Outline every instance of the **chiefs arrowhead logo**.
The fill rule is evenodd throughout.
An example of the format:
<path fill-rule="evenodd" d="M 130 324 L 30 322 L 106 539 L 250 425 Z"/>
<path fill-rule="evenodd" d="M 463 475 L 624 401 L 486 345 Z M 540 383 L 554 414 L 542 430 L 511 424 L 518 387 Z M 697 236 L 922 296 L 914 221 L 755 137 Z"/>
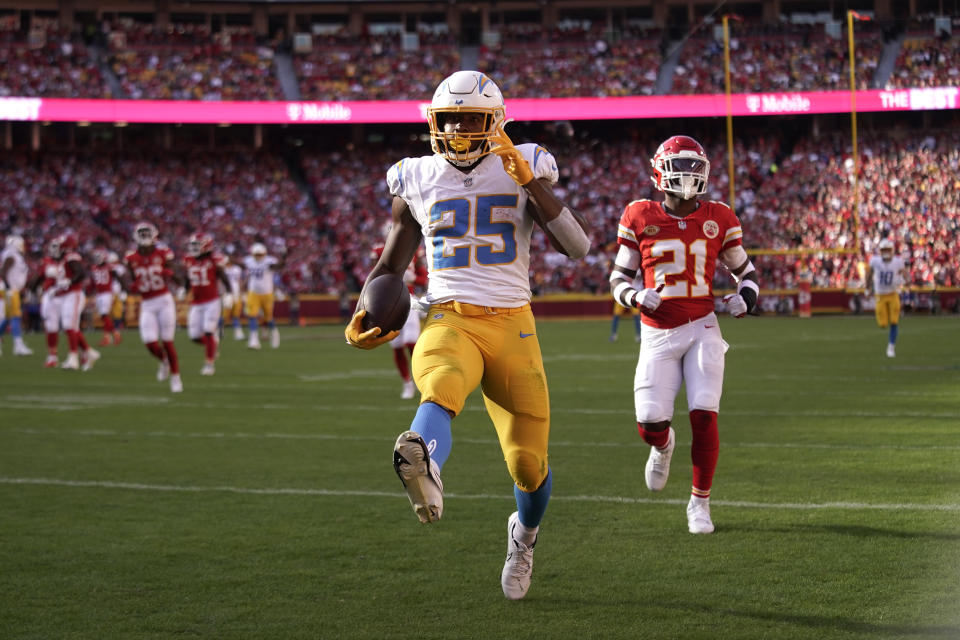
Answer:
<path fill-rule="evenodd" d="M 643 229 L 643 234 L 649 236 L 653 236 L 660 232 L 660 228 L 656 225 L 648 225 Z"/>
<path fill-rule="evenodd" d="M 703 231 L 707 238 L 713 239 L 717 237 L 719 233 L 719 227 L 718 223 L 712 220 L 707 220 L 703 225 Z"/>

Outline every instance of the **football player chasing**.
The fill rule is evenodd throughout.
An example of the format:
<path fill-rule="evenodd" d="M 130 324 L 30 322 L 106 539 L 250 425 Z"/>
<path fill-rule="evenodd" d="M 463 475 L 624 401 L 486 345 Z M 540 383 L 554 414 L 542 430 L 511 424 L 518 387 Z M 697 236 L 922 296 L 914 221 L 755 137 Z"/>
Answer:
<path fill-rule="evenodd" d="M 188 337 L 194 342 L 205 346 L 205 362 L 200 375 L 210 376 L 214 375 L 218 343 L 217 331 L 221 315 L 221 301 L 217 282 L 224 284 L 225 292 L 222 306 L 232 308 L 234 303 L 230 280 L 226 276 L 224 269 L 228 263 L 228 258 L 214 251 L 214 242 L 212 237 L 205 233 L 195 233 L 188 239 L 187 256 L 184 262 L 187 275 L 187 286 L 192 293 L 188 318 Z"/>
<path fill-rule="evenodd" d="M 157 381 L 169 380 L 170 390 L 175 394 L 183 391 L 177 352 L 174 343 L 176 324 L 176 308 L 174 298 L 168 286 L 168 279 L 179 284 L 179 278 L 173 270 L 174 252 L 168 247 L 158 242 L 158 230 L 153 224 L 142 222 L 135 227 L 134 239 L 138 247 L 125 255 L 124 262 L 127 268 L 123 283 L 125 290 L 140 294 L 139 330 L 142 341 L 148 350 L 159 362 Z"/>
<path fill-rule="evenodd" d="M 104 249 L 98 249 L 93 252 L 93 265 L 90 270 L 91 279 L 95 300 L 96 312 L 102 319 L 103 335 L 99 345 L 106 346 L 120 343 L 121 335 L 114 325 L 113 312 L 116 297 L 115 286 L 118 276 L 119 264 L 109 261 L 109 252 Z"/>
<path fill-rule="evenodd" d="M 366 282 L 382 274 L 402 275 L 424 240 L 430 277 L 424 301 L 430 305 L 427 320 L 412 356 L 413 375 L 422 399 L 409 430 L 401 433 L 394 447 L 394 465 L 420 522 L 436 522 L 443 513 L 443 495 L 440 474 L 452 448 L 451 419 L 460 413 L 469 394 L 480 384 L 487 411 L 494 425 L 513 482 L 517 510 L 507 519 L 508 553 L 501 574 L 502 591 L 508 599 L 522 599 L 530 586 L 534 545 L 551 492 L 552 478 L 547 456 L 550 416 L 547 383 L 530 303 L 529 250 L 534 223 L 542 227 L 557 250 L 577 260 L 587 255 L 590 245 L 584 224 L 551 190 L 559 175 L 555 157 L 536 144 L 514 145 L 504 132 L 505 118 L 502 94 L 488 76 L 476 71 L 458 71 L 444 80 L 435 92 L 428 113 L 433 155 L 400 160 L 387 172 L 387 183 L 393 196 L 392 223 L 382 255 Z M 382 335 L 378 326 L 364 332 L 361 325 L 365 310 L 357 311 L 344 332 L 349 344 L 366 350 L 392 340 L 398 332 Z"/>
<path fill-rule="evenodd" d="M 718 417 L 727 344 L 723 341 L 715 313 L 712 282 L 718 258 L 730 271 L 737 283 L 737 293 L 724 297 L 725 308 L 734 318 L 742 318 L 756 307 L 759 290 L 755 269 L 743 248 L 741 224 L 727 204 L 698 200 L 707 190 L 710 163 L 701 145 L 688 136 L 673 136 L 660 145 L 653 159 L 653 183 L 665 195 L 662 203 L 643 199 L 627 204 L 618 228 L 619 250 L 610 279 L 612 296 L 621 306 L 641 308 L 642 342 L 634 382 L 635 411 L 640 435 L 652 447 L 645 469 L 645 482 L 651 491 L 661 491 L 667 482 L 676 436 L 671 426 L 675 397 L 685 382 L 692 436 L 693 484 L 687 510 L 688 530 L 696 535 L 714 532 L 709 500 L 719 450 Z M 641 290 L 634 289 L 634 278 L 643 284 Z"/>
<path fill-rule="evenodd" d="M 24 257 L 25 245 L 22 235 L 11 235 L 6 238 L 4 250 L 0 253 L 0 289 L 5 289 L 0 305 L 3 309 L 3 315 L 0 319 L 0 339 L 5 334 L 8 324 L 13 338 L 13 355 L 20 356 L 29 356 L 34 352 L 24 343 L 22 332 L 22 323 L 21 292 L 27 286 L 28 268 Z"/>
<path fill-rule="evenodd" d="M 901 309 L 900 290 L 902 285 L 906 280 L 904 259 L 900 256 L 894 254 L 894 243 L 885 237 L 878 245 L 879 255 L 871 256 L 866 280 L 868 294 L 875 294 L 875 318 L 880 329 L 889 327 L 886 357 L 895 358 L 895 346 L 898 335 L 899 318 Z"/>
<path fill-rule="evenodd" d="M 274 320 L 274 273 L 284 265 L 284 260 L 268 254 L 266 246 L 258 241 L 251 248 L 251 254 L 245 257 L 243 263 L 247 276 L 247 312 L 249 320 L 249 335 L 247 347 L 258 351 L 261 347 L 259 336 L 259 317 L 262 311 L 264 322 L 269 329 L 271 348 L 279 348 L 280 336 Z"/>
<path fill-rule="evenodd" d="M 79 241 L 74 233 L 65 233 L 60 236 L 57 242 L 60 253 L 57 284 L 53 295 L 59 299 L 57 304 L 60 316 L 59 325 L 67 335 L 68 343 L 68 357 L 61 365 L 61 369 L 88 371 L 100 357 L 100 353 L 89 346 L 80 328 L 81 316 L 86 303 L 86 298 L 83 289 L 87 274 L 83 259 L 79 251 Z"/>

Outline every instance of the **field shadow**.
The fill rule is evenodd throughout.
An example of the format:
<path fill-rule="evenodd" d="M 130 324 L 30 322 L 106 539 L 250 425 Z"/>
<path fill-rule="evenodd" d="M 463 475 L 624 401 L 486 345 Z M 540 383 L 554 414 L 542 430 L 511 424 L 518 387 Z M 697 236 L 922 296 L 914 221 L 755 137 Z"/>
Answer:
<path fill-rule="evenodd" d="M 767 527 L 752 525 L 747 526 L 734 524 L 724 524 L 722 528 L 724 533 L 731 532 L 776 533 L 780 534 L 789 533 L 807 534 L 812 533 L 823 533 L 855 537 L 867 539 L 876 538 L 919 539 L 934 540 L 950 542 L 960 542 L 960 532 L 954 533 L 923 531 L 911 531 L 860 525 L 826 524 L 799 524 L 788 526 Z"/>
<path fill-rule="evenodd" d="M 661 607 L 692 613 L 707 613 L 713 616 L 729 616 L 746 619 L 788 624 L 826 631 L 830 630 L 861 634 L 873 637 L 908 636 L 955 638 L 960 637 L 960 626 L 952 626 L 872 623 L 838 616 L 822 616 L 766 611 L 732 609 L 699 604 L 694 609 L 688 606 L 657 603 Z"/>

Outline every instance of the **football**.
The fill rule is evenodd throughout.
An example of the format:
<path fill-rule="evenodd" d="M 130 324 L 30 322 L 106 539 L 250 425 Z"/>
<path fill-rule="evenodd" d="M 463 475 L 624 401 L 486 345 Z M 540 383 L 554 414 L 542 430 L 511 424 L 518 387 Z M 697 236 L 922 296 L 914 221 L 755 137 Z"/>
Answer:
<path fill-rule="evenodd" d="M 368 311 L 362 320 L 362 327 L 364 331 L 374 327 L 380 327 L 382 335 L 402 328 L 406 321 L 410 310 L 410 293 L 401 275 L 384 274 L 374 278 L 367 283 L 361 295 L 359 308 Z"/>

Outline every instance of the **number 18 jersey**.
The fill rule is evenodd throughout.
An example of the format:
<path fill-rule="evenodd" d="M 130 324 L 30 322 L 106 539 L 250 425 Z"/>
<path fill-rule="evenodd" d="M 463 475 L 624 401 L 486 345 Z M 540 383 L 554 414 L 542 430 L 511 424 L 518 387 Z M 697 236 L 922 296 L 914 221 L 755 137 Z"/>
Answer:
<path fill-rule="evenodd" d="M 640 252 L 641 261 L 638 276 L 646 289 L 665 285 L 661 292 L 662 304 L 652 313 L 642 310 L 642 323 L 658 328 L 674 328 L 707 315 L 714 310 L 712 283 L 718 256 L 727 249 L 742 244 L 742 231 L 739 220 L 727 205 L 717 202 L 701 202 L 697 210 L 682 218 L 669 215 L 658 201 L 642 200 L 631 202 L 625 209 L 618 228 L 618 244 Z"/>
<path fill-rule="evenodd" d="M 483 158 L 468 174 L 461 171 L 439 155 L 403 159 L 387 172 L 387 181 L 391 194 L 406 201 L 424 236 L 429 276 L 426 299 L 431 303 L 453 301 L 483 306 L 513 308 L 527 304 L 531 297 L 529 278 L 529 250 L 534 221 L 526 212 L 527 192 L 506 173 L 498 156 L 491 154 Z M 536 178 L 545 178 L 555 184 L 559 175 L 554 157 L 542 147 L 534 144 L 521 144 L 516 147 L 528 162 Z"/>

